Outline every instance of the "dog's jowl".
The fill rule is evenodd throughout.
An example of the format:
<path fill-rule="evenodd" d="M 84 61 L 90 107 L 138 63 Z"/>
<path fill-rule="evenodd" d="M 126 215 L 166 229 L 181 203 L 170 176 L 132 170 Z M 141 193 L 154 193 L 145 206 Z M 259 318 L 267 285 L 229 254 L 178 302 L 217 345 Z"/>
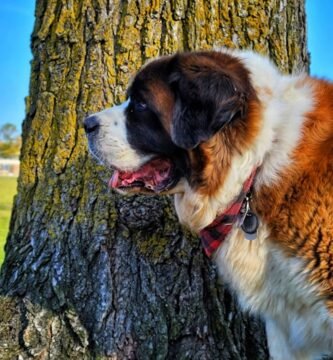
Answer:
<path fill-rule="evenodd" d="M 113 171 L 109 186 L 122 193 L 174 194 L 176 210 L 180 221 L 200 235 L 205 253 L 215 261 L 223 278 L 237 294 L 242 307 L 259 315 L 265 320 L 270 354 L 274 360 L 314 359 L 333 351 L 333 84 L 310 77 L 305 74 L 294 76 L 282 75 L 269 60 L 251 52 L 221 50 L 209 52 L 183 53 L 161 58 L 149 63 L 138 72 L 128 90 L 128 99 L 123 105 L 102 111 L 87 118 L 84 123 L 91 153 Z"/>

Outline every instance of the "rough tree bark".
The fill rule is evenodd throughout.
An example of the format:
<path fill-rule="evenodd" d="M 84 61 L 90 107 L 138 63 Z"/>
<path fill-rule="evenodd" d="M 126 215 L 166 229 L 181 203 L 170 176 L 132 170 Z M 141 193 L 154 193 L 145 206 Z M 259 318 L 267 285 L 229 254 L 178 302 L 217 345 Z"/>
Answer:
<path fill-rule="evenodd" d="M 205 49 L 218 46 L 249 47 L 270 55 L 283 71 L 289 72 L 307 67 L 304 0 L 149 0 L 145 1 L 123 0 L 38 0 L 36 6 L 36 20 L 32 38 L 33 59 L 31 69 L 30 95 L 27 99 L 27 112 L 23 127 L 23 142 L 21 158 L 21 169 L 6 251 L 6 259 L 1 271 L 0 330 L 0 359 L 86 359 L 99 358 L 122 359 L 267 359 L 264 331 L 260 322 L 241 313 L 234 299 L 218 280 L 214 267 L 203 255 L 198 240 L 179 227 L 170 198 L 119 197 L 109 191 L 105 183 L 110 175 L 100 168 L 88 157 L 82 121 L 86 115 L 124 99 L 124 91 L 133 73 L 149 58 L 179 50 Z"/>

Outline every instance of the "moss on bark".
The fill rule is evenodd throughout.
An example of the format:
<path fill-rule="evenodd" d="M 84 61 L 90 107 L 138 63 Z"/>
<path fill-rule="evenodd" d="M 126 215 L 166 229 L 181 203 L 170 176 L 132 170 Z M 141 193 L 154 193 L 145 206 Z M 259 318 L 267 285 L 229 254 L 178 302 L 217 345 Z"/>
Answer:
<path fill-rule="evenodd" d="M 308 61 L 305 42 L 304 2 L 297 0 L 225 0 L 221 1 L 185 0 L 122 1 L 92 0 L 38 0 L 36 4 L 36 20 L 32 38 L 33 59 L 26 118 L 23 125 L 23 141 L 19 182 L 0 282 L 3 296 L 0 300 L 0 359 L 12 359 L 20 355 L 24 359 L 93 359 L 267 359 L 266 346 L 261 323 L 241 313 L 232 297 L 218 280 L 214 267 L 203 255 L 198 239 L 192 237 L 179 226 L 169 198 L 119 197 L 107 190 L 108 172 L 94 163 L 88 156 L 82 121 L 86 115 L 124 99 L 124 91 L 136 70 L 149 58 L 182 50 L 206 49 L 220 46 L 249 47 L 271 56 L 284 72 L 306 68 Z"/>

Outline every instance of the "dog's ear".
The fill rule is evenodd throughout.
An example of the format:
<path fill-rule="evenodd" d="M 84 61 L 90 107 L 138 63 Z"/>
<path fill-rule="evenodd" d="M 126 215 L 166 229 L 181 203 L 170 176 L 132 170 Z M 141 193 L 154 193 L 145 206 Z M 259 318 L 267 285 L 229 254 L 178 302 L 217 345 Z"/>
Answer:
<path fill-rule="evenodd" d="M 182 54 L 175 57 L 173 61 L 173 68 L 170 74 L 169 81 L 171 88 L 175 95 L 175 104 L 171 129 L 171 136 L 174 143 L 178 146 L 185 149 L 191 149 L 195 147 L 200 143 L 207 140 L 226 125 L 237 119 L 245 116 L 247 109 L 247 95 L 243 88 L 242 82 L 238 77 L 239 74 L 233 73 L 238 69 L 233 69 L 232 60 L 234 60 L 227 55 L 227 66 L 223 62 L 224 58 L 221 60 L 219 56 L 211 58 L 211 53 L 198 53 L 196 54 Z"/>

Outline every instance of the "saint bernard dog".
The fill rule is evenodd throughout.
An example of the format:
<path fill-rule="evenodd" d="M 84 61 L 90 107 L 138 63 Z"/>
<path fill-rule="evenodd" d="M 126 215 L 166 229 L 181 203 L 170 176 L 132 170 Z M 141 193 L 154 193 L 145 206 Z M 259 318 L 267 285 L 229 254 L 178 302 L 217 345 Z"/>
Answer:
<path fill-rule="evenodd" d="M 268 59 L 250 51 L 220 50 L 183 53 L 162 57 L 147 64 L 136 75 L 128 89 L 128 100 L 122 104 L 89 116 L 84 123 L 91 153 L 114 172 L 108 185 L 121 193 L 174 194 L 176 211 L 181 222 L 200 235 L 205 252 L 215 261 L 221 275 L 237 295 L 242 307 L 261 316 L 265 321 L 270 355 L 274 360 L 314 359 L 333 352 L 333 83 L 304 75 L 282 75 Z"/>

